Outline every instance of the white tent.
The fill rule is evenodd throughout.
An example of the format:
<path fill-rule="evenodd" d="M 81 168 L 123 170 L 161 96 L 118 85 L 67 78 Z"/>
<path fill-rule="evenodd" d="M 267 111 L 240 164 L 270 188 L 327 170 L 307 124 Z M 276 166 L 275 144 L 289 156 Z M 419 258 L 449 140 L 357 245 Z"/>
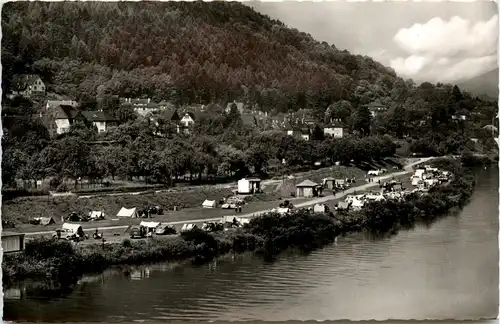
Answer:
<path fill-rule="evenodd" d="M 247 224 L 251 221 L 250 220 L 249 218 L 243 218 L 237 217 L 237 221 L 241 223 L 243 226 L 243 224 Z"/>
<path fill-rule="evenodd" d="M 119 217 L 124 217 L 135 218 L 139 217 L 137 215 L 136 208 L 129 209 L 122 207 L 116 216 Z"/>
<path fill-rule="evenodd" d="M 316 204 L 313 209 L 314 213 L 323 213 L 328 212 L 328 206 L 327 206 L 324 204 Z"/>
<path fill-rule="evenodd" d="M 214 200 L 205 200 L 202 205 L 203 208 L 215 208 L 216 206 L 216 201 Z"/>
<path fill-rule="evenodd" d="M 195 224 L 184 224 L 181 229 L 180 231 L 182 232 L 187 231 L 189 231 L 197 227 Z"/>
<path fill-rule="evenodd" d="M 62 229 L 74 234 L 78 234 L 82 232 L 83 230 L 82 226 L 80 224 L 64 223 L 63 222 Z"/>
<path fill-rule="evenodd" d="M 90 212 L 89 213 L 89 217 L 92 219 L 104 218 L 104 212 L 102 211 L 92 211 Z"/>
<path fill-rule="evenodd" d="M 151 222 L 141 221 L 140 226 L 143 226 L 149 229 L 154 229 L 160 226 L 162 224 L 159 222 Z"/>
<path fill-rule="evenodd" d="M 291 209 L 287 208 L 277 207 L 279 208 L 274 208 L 272 211 L 272 212 L 277 213 L 282 215 L 290 212 L 290 210 Z"/>

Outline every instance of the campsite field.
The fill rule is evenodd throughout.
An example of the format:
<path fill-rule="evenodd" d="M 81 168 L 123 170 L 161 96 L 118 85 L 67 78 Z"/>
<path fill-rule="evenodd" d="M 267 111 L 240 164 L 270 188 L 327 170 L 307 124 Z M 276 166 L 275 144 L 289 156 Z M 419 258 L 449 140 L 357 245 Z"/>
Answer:
<path fill-rule="evenodd" d="M 83 229 L 119 226 L 124 226 L 141 223 L 139 219 L 117 219 L 111 215 L 115 215 L 121 207 L 131 208 L 136 207 L 140 208 L 147 205 L 161 205 L 164 210 L 164 215 L 154 216 L 152 220 L 162 222 L 172 222 L 196 219 L 207 219 L 230 215 L 235 215 L 234 210 L 210 209 L 204 209 L 200 207 L 204 199 L 219 200 L 232 194 L 231 188 L 209 187 L 206 186 L 185 191 L 175 189 L 170 192 L 166 192 L 142 194 L 126 194 L 118 196 L 106 196 L 86 198 L 69 197 L 49 198 L 45 199 L 25 197 L 5 202 L 2 209 L 3 217 L 14 222 L 16 227 L 10 230 L 28 233 L 33 232 L 51 231 L 60 227 L 62 223 L 61 218 L 66 216 L 73 211 L 87 212 L 91 210 L 102 210 L 108 215 L 106 220 L 94 222 L 82 222 Z M 304 202 L 309 199 L 290 197 L 291 188 L 285 189 L 282 185 L 282 179 L 277 178 L 264 181 L 263 186 L 266 193 L 252 197 L 251 201 L 243 207 L 242 214 L 250 213 L 277 207 L 281 200 L 289 199 L 295 204 Z M 319 182 L 324 177 L 331 176 L 340 178 L 347 177 L 356 177 L 357 181 L 356 186 L 365 184 L 365 171 L 356 167 L 335 166 L 296 174 L 293 179 L 285 179 L 285 186 L 289 187 L 291 183 L 296 184 L 303 180 L 308 179 Z M 27 224 L 30 217 L 39 217 L 41 216 L 52 216 L 56 223 L 48 226 L 44 226 Z M 385 167 L 391 172 L 397 171 L 389 165 L 395 165 L 394 161 L 380 165 L 363 166 L 363 168 L 371 169 Z M 174 206 L 182 207 L 179 211 L 173 211 Z M 324 195 L 332 193 L 325 190 Z"/>
<path fill-rule="evenodd" d="M 194 208 L 181 210 L 177 212 L 169 212 L 164 215 L 155 217 L 149 220 L 165 223 L 173 222 L 178 232 L 183 224 L 188 222 L 201 226 L 204 220 L 216 218 L 228 215 L 240 216 L 232 210 L 223 210 L 219 208 L 212 209 Z M 107 244 L 118 243 L 129 237 L 125 231 L 127 226 L 133 224 L 139 224 L 141 219 L 126 220 L 122 219 L 117 221 L 109 220 L 98 222 L 82 223 L 84 230 L 88 233 L 90 237 L 95 228 L 99 228 L 99 232 L 103 233 Z M 243 215 L 273 208 L 277 206 L 278 202 L 264 202 L 260 201 L 244 206 L 241 215 Z M 51 225 L 50 227 L 36 228 L 31 227 L 27 232 L 27 240 L 37 237 L 52 235 L 48 233 L 40 234 L 35 234 L 34 231 L 47 231 L 58 227 L 61 225 Z M 404 188 L 412 188 L 409 174 L 396 176 L 395 179 L 402 181 Z M 329 200 L 325 203 L 331 210 L 340 201 L 345 201 L 346 195 L 341 197 Z M 355 190 L 355 194 L 374 192 L 380 189 L 376 186 L 371 188 L 363 190 Z M 289 200 L 294 204 L 299 204 L 316 199 L 295 198 Z M 81 245 L 92 244 L 99 241 L 90 239 L 77 244 Z M 331 191 L 326 191 L 324 195 L 330 195 Z M 363 181 L 356 184 L 362 185 L 367 183 Z M 159 239 L 164 236 L 154 236 Z M 356 189 L 356 187 L 351 188 Z"/>

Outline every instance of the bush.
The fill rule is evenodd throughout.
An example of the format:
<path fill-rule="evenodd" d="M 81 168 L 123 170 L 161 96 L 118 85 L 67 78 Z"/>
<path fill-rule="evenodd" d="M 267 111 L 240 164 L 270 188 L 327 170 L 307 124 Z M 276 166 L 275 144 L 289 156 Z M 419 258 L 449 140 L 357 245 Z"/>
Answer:
<path fill-rule="evenodd" d="M 61 183 L 61 184 L 57 186 L 56 191 L 57 192 L 67 192 L 69 191 L 68 187 L 65 183 Z"/>

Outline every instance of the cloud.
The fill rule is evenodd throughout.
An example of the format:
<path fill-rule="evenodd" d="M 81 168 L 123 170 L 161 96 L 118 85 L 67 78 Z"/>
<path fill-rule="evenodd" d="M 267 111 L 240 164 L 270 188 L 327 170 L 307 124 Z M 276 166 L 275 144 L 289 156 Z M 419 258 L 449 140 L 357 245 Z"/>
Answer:
<path fill-rule="evenodd" d="M 498 42 L 498 15 L 494 15 L 491 19 L 473 24 L 468 20 L 453 16 L 448 22 L 436 17 L 423 24 L 415 24 L 408 28 L 402 28 L 395 34 L 393 41 L 399 48 L 409 55 L 405 57 L 398 57 L 390 59 L 390 66 L 403 76 L 423 80 L 449 82 L 468 79 L 489 71 L 498 66 L 496 57 Z"/>

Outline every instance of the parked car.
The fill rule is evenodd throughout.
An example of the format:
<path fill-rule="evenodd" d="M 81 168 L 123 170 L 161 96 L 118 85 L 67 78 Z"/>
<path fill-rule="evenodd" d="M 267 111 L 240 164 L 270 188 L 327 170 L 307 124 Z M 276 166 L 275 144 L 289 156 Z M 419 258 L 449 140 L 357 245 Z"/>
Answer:
<path fill-rule="evenodd" d="M 53 239 L 64 239 L 72 241 L 82 241 L 86 239 L 88 239 L 88 235 L 85 234 L 81 225 L 77 224 L 74 224 L 64 223 L 61 229 L 56 229 L 52 236 Z"/>
<path fill-rule="evenodd" d="M 130 229 L 130 238 L 142 238 L 146 237 L 147 231 L 145 227 L 141 226 L 135 226 Z"/>
<path fill-rule="evenodd" d="M 209 232 L 223 231 L 224 229 L 224 224 L 220 222 L 205 222 L 204 224 L 203 222 L 202 230 Z"/>

